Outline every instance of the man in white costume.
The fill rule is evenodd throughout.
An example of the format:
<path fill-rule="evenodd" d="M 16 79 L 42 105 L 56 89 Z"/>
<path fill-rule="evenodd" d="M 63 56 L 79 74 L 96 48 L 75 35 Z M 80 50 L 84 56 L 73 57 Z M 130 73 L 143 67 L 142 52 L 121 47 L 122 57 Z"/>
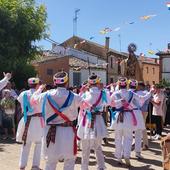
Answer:
<path fill-rule="evenodd" d="M 143 134 L 143 130 L 145 130 L 146 129 L 145 124 L 143 117 L 142 110 L 141 112 L 141 107 L 144 103 L 147 100 L 151 97 L 151 93 L 150 92 L 146 92 L 145 95 L 140 95 L 138 94 L 137 96 L 137 91 L 136 91 L 138 84 L 138 82 L 137 81 L 132 79 L 133 80 L 129 80 L 129 91 L 131 91 L 132 92 L 134 97 L 133 97 L 131 101 L 131 105 L 134 109 L 135 107 L 134 111 L 137 122 L 137 125 L 134 130 L 135 134 L 135 149 L 136 157 L 139 159 L 143 158 L 141 154 L 142 142 Z"/>
<path fill-rule="evenodd" d="M 11 73 L 3 73 L 4 77 L 1 81 L 0 79 L 0 90 L 1 90 L 6 86 L 8 82 L 11 78 Z"/>
<path fill-rule="evenodd" d="M 43 119 L 42 115 L 41 110 L 36 104 L 37 103 L 31 103 L 30 100 L 31 97 L 35 91 L 35 89 L 39 83 L 39 78 L 29 78 L 28 80 L 28 84 L 30 88 L 31 89 L 22 92 L 17 99 L 20 102 L 23 113 L 23 118 L 20 120 L 17 131 L 16 141 L 21 142 L 23 142 L 22 149 L 21 147 L 21 152 L 19 164 L 20 170 L 25 170 L 26 166 L 27 166 L 28 158 L 30 150 L 32 143 L 35 143 L 34 153 L 32 166 L 32 170 L 40 170 L 39 165 L 40 167 L 41 147 L 41 143 L 43 131 Z"/>
<path fill-rule="evenodd" d="M 133 137 L 133 130 L 140 127 L 141 123 L 137 116 L 139 116 L 136 114 L 140 114 L 140 110 L 139 109 L 134 102 L 135 101 L 141 100 L 143 101 L 150 97 L 150 92 L 148 93 L 144 96 L 140 96 L 132 91 L 133 90 L 127 90 L 127 85 L 128 83 L 126 78 L 120 78 L 118 83 L 119 83 L 120 90 L 117 92 L 113 93 L 112 98 L 117 112 L 112 113 L 114 114 L 113 118 L 114 120 L 112 126 L 115 130 L 115 143 L 116 147 L 115 156 L 118 160 L 119 163 L 122 163 L 122 157 L 124 157 L 126 165 L 128 166 L 132 165 L 130 163 L 130 158 L 131 148 Z M 142 116 L 142 120 L 143 122 L 143 118 Z M 130 84 L 131 86 L 131 81 Z"/>
<path fill-rule="evenodd" d="M 89 91 L 86 91 L 84 97 L 85 95 L 84 100 L 89 106 L 85 111 L 85 113 L 80 122 L 79 127 L 77 133 L 78 137 L 81 139 L 82 143 L 82 155 L 81 166 L 81 170 L 88 170 L 89 161 L 90 151 L 93 147 L 96 153 L 98 168 L 96 169 L 101 170 L 105 169 L 104 157 L 101 144 L 103 138 L 107 137 L 107 131 L 106 126 L 102 117 L 103 107 L 110 104 L 110 95 L 104 90 L 99 89 L 98 86 L 100 83 L 100 79 L 97 75 L 93 74 L 89 77 L 88 81 L 90 88 L 89 86 Z"/>
<path fill-rule="evenodd" d="M 122 164 L 122 157 L 124 157 L 125 161 L 125 162 L 129 167 L 130 165 L 130 158 L 131 148 L 133 136 L 134 120 L 132 119 L 134 118 L 132 114 L 133 110 L 133 109 L 128 107 L 128 106 L 123 107 L 126 101 L 129 102 L 130 102 L 131 98 L 131 96 L 129 92 L 127 90 L 127 86 L 128 82 L 127 79 L 122 77 L 118 80 L 118 84 L 119 90 L 115 91 L 112 95 L 111 97 L 113 101 L 112 103 L 114 103 L 113 107 L 116 107 L 115 112 L 112 112 L 112 123 L 111 127 L 115 130 L 115 156 L 117 159 L 119 164 Z"/>
<path fill-rule="evenodd" d="M 68 84 L 68 74 L 62 71 L 55 74 L 53 77 L 54 84 L 56 88 L 43 93 L 41 93 L 45 85 L 40 86 L 40 87 L 33 95 L 31 100 L 37 104 L 37 107 L 42 110 L 45 116 L 45 125 L 43 139 L 43 155 L 46 160 L 45 170 L 55 170 L 59 160 L 64 159 L 64 170 L 74 170 L 75 162 L 75 158 L 77 150 L 76 131 L 73 121 L 77 119 L 78 113 L 78 108 L 82 101 L 80 96 L 66 89 Z"/>

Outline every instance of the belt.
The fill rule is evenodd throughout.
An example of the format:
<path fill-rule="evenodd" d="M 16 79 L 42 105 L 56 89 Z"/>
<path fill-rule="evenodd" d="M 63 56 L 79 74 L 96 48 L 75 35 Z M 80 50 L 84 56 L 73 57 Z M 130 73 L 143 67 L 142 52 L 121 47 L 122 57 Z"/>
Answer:
<path fill-rule="evenodd" d="M 56 132 L 56 128 L 60 126 L 61 127 L 73 127 L 73 125 L 74 127 L 73 122 L 63 122 L 65 123 L 57 124 L 53 124 L 49 125 L 50 127 L 47 134 L 46 139 L 47 149 L 49 146 L 50 142 L 55 143 Z"/>
<path fill-rule="evenodd" d="M 90 126 L 93 130 L 94 128 L 94 123 L 96 119 L 96 115 L 101 115 L 102 113 L 98 111 L 96 112 L 92 112 L 91 126 Z"/>
<path fill-rule="evenodd" d="M 117 123 L 119 122 L 123 123 L 124 121 L 124 112 L 129 112 L 133 113 L 134 110 L 140 110 L 137 108 L 133 108 L 135 109 L 124 109 L 121 111 L 120 111 L 118 116 Z"/>
<path fill-rule="evenodd" d="M 98 111 L 99 112 L 91 112 L 93 116 L 94 115 L 101 115 L 102 113 Z"/>
<path fill-rule="evenodd" d="M 23 134 L 22 139 L 24 143 L 25 146 L 26 144 L 27 136 L 28 130 L 31 120 L 32 117 L 42 117 L 42 114 L 40 113 L 36 113 L 32 115 L 28 115 L 27 117 L 27 121 L 25 125 L 24 133 Z"/>

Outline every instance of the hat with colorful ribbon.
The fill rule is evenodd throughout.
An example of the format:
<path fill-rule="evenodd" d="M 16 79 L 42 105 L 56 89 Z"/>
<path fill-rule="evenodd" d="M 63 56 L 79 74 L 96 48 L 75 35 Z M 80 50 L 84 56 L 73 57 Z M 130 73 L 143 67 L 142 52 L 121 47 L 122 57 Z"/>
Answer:
<path fill-rule="evenodd" d="M 138 81 L 134 79 L 130 79 L 129 82 L 129 87 L 137 88 L 138 84 Z"/>
<path fill-rule="evenodd" d="M 121 87 L 126 87 L 128 83 L 128 81 L 126 77 L 122 77 L 118 79 L 118 85 Z"/>
<path fill-rule="evenodd" d="M 68 82 L 68 74 L 66 72 L 62 71 L 57 73 L 53 76 L 54 85 L 60 84 L 64 84 Z"/>
<path fill-rule="evenodd" d="M 28 84 L 30 85 L 39 84 L 40 80 L 41 79 L 34 77 L 32 77 L 28 79 Z"/>
<path fill-rule="evenodd" d="M 101 82 L 101 78 L 94 73 L 90 76 L 89 75 L 88 82 L 88 83 L 92 85 L 97 84 Z"/>

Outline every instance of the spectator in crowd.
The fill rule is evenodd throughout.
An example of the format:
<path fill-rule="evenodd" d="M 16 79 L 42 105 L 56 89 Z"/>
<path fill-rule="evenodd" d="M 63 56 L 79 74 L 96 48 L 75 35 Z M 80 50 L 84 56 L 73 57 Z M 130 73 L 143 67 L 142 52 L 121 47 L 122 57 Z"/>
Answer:
<path fill-rule="evenodd" d="M 150 98 L 144 102 L 141 107 L 142 114 L 143 114 L 144 121 L 146 124 L 146 119 L 148 115 L 148 107 L 150 100 Z M 137 92 L 138 94 L 143 96 L 147 94 L 148 91 L 146 90 L 144 82 L 139 82 L 138 85 L 138 90 Z M 143 131 L 143 150 L 149 149 L 148 148 L 148 138 L 147 131 L 145 128 Z"/>
<path fill-rule="evenodd" d="M 15 99 L 17 99 L 18 95 L 14 89 L 13 90 L 13 86 L 15 89 L 15 84 L 10 82 L 8 82 L 5 88 L 5 89 L 9 89 L 11 94 L 10 95 Z"/>
<path fill-rule="evenodd" d="M 4 135 L 3 139 L 7 139 L 9 134 L 8 135 L 8 130 L 12 130 L 12 139 L 15 139 L 15 123 L 14 119 L 15 109 L 15 100 L 13 96 L 11 96 L 11 91 L 8 89 L 4 89 L 2 94 L 3 96 L 2 100 L 1 101 L 1 107 L 2 107 L 4 112 L 3 117 L 3 126 L 5 133 L 5 137 Z"/>
<path fill-rule="evenodd" d="M 163 115 L 164 117 L 163 109 L 163 105 L 164 97 L 161 92 L 161 86 L 158 84 L 156 84 L 155 87 L 155 93 L 152 100 L 153 108 L 153 118 L 154 122 L 156 125 L 156 135 L 152 138 L 156 140 L 157 140 L 161 138 L 163 127 Z"/>
<path fill-rule="evenodd" d="M 166 100 L 167 98 L 166 103 L 167 107 L 166 112 L 165 121 L 164 125 L 167 126 L 165 125 L 170 125 L 170 88 L 166 88 Z"/>

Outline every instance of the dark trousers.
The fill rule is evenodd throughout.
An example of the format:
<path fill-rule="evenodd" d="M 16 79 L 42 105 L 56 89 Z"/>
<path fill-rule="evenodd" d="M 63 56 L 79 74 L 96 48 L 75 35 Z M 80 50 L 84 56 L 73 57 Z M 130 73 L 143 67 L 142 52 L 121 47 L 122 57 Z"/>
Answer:
<path fill-rule="evenodd" d="M 153 115 L 153 120 L 156 125 L 156 134 L 161 135 L 162 133 L 163 128 L 162 125 L 162 116 L 157 116 Z"/>

